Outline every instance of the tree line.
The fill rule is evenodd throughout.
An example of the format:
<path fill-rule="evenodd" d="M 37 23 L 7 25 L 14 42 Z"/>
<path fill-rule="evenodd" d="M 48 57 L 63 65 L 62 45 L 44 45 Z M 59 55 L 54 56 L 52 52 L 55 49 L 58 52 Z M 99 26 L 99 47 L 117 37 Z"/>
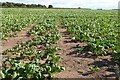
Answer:
<path fill-rule="evenodd" d="M 48 8 L 44 5 L 38 4 L 27 4 L 19 3 L 7 2 L 0 2 L 0 4 L 1 4 L 3 8 Z"/>

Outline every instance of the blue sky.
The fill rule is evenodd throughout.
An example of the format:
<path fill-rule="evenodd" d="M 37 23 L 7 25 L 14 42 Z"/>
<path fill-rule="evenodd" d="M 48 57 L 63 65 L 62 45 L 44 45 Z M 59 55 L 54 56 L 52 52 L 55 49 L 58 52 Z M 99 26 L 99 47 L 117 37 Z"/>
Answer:
<path fill-rule="evenodd" d="M 63 7 L 72 8 L 70 7 L 75 8 L 81 7 L 84 8 L 89 8 L 96 9 L 100 8 L 105 9 L 111 9 L 116 8 L 117 10 L 118 6 L 118 3 L 120 0 L 1 0 L 0 2 L 15 2 L 19 3 L 34 4 L 42 4 L 48 6 L 50 4 L 51 4 L 55 7 Z"/>

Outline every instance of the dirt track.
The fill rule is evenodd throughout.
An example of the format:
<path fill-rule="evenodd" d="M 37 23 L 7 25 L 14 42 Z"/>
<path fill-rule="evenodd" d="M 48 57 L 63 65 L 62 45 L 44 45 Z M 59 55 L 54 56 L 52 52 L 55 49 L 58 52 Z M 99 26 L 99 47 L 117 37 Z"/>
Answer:
<path fill-rule="evenodd" d="M 0 53 L 2 53 L 4 51 L 13 47 L 18 43 L 19 43 L 30 40 L 31 39 L 33 38 L 31 36 L 30 38 L 27 34 L 28 31 L 32 28 L 33 24 L 23 30 L 17 33 L 18 34 L 14 37 L 11 37 L 6 40 L 4 40 L 0 41 L 1 45 L 1 48 Z"/>

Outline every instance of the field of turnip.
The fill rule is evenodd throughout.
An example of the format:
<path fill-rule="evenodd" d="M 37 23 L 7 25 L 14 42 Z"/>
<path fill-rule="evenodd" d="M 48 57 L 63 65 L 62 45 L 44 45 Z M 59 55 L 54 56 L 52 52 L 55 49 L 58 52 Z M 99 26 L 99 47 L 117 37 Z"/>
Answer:
<path fill-rule="evenodd" d="M 16 8 L 2 8 L 2 13 L 1 20 L 2 18 L 2 23 L 0 31 L 1 35 L 1 47 L 0 51 L 2 58 L 1 68 L 0 75 L 1 79 L 5 80 L 9 79 L 10 80 L 26 80 L 33 79 L 38 80 L 45 79 L 49 79 L 60 78 L 58 79 L 67 78 L 101 78 L 118 79 L 120 75 L 120 54 L 119 29 L 118 10 L 93 10 L 71 9 L 38 9 Z"/>

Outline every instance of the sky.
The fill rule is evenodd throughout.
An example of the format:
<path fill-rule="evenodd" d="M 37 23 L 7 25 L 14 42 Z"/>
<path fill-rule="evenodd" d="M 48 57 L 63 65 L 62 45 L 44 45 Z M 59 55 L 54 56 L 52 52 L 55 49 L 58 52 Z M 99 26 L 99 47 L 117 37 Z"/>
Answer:
<path fill-rule="evenodd" d="M 47 6 L 51 4 L 52 5 L 54 6 L 52 7 L 60 7 L 63 8 L 61 7 L 66 8 L 79 8 L 77 7 L 85 8 L 98 9 L 102 8 L 103 9 L 117 9 L 118 7 L 118 3 L 120 0 L 1 0 L 0 2 L 13 2 L 18 3 L 33 4 L 39 4 L 46 5 Z"/>

